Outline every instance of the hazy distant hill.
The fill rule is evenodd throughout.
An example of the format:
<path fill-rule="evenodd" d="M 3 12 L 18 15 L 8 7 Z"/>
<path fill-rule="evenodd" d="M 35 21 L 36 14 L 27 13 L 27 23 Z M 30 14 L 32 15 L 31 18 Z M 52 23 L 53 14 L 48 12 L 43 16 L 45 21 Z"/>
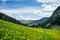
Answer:
<path fill-rule="evenodd" d="M 28 24 L 32 22 L 32 20 L 20 20 L 20 22 L 24 24 Z"/>
<path fill-rule="evenodd" d="M 39 20 L 35 20 L 30 23 L 31 24 L 39 24 L 43 23 L 48 20 L 49 17 L 45 17 Z"/>
<path fill-rule="evenodd" d="M 32 24 L 39 24 L 44 22 L 48 20 L 49 17 L 45 17 L 39 20 L 20 20 L 20 22 L 24 24 L 29 24 L 27 25 Z"/>

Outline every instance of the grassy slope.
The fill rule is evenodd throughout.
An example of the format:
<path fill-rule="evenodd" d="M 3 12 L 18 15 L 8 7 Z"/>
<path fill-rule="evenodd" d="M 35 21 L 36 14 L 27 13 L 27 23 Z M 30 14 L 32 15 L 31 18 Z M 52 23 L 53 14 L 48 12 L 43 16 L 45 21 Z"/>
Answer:
<path fill-rule="evenodd" d="M 58 25 L 51 25 L 53 26 L 49 28 L 56 29 L 60 29 L 60 25 L 56 26 Z"/>
<path fill-rule="evenodd" d="M 49 29 L 36 28 L 27 27 L 19 25 L 12 23 L 1 20 L 0 21 L 0 40 L 5 40 L 3 39 L 8 40 L 60 40 L 60 30 L 56 30 L 54 29 L 55 30 L 51 29 L 53 30 Z"/>

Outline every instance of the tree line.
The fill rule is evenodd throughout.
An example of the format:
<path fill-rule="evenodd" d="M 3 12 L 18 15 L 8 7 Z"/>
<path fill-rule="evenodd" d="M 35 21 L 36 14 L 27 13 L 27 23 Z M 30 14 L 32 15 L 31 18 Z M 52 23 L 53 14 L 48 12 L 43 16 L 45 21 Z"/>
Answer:
<path fill-rule="evenodd" d="M 9 16 L 0 12 L 0 19 L 7 21 L 14 23 L 21 25 L 24 25 L 18 20 L 16 20 L 16 19 Z"/>

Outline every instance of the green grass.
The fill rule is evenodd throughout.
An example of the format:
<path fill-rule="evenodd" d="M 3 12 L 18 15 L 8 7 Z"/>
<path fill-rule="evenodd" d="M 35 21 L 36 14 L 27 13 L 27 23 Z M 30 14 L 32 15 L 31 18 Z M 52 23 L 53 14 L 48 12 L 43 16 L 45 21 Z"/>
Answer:
<path fill-rule="evenodd" d="M 52 29 L 47 29 L 37 28 L 33 28 L 19 25 L 9 22 L 8 22 L 1 20 L 0 21 L 0 40 L 60 40 L 60 30 Z"/>
<path fill-rule="evenodd" d="M 56 29 L 60 29 L 60 25 L 51 25 L 53 26 L 49 28 Z"/>

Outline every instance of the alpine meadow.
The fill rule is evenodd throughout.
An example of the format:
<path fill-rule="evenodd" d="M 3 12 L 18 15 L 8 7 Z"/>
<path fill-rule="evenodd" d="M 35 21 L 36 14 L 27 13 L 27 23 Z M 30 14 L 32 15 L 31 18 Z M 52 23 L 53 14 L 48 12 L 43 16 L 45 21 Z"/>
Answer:
<path fill-rule="evenodd" d="M 1 0 L 0 3 L 0 40 L 60 40 L 60 1 L 58 0 Z"/>

